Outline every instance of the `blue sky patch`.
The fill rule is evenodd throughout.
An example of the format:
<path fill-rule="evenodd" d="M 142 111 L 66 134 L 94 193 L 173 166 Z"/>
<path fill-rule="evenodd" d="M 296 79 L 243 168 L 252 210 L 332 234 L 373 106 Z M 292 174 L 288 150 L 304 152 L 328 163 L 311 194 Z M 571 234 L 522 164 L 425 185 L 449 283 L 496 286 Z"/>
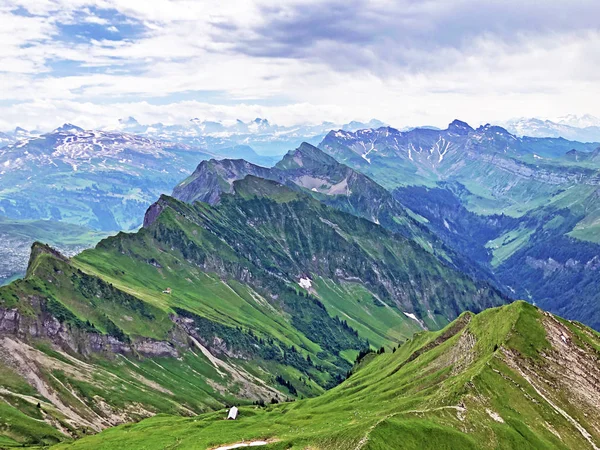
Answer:
<path fill-rule="evenodd" d="M 73 23 L 57 24 L 60 32 L 57 39 L 65 42 L 86 43 L 92 40 L 107 40 L 118 41 L 128 39 L 135 39 L 142 36 L 146 29 L 142 22 L 124 15 L 115 10 L 94 8 L 92 7 L 75 13 Z"/>

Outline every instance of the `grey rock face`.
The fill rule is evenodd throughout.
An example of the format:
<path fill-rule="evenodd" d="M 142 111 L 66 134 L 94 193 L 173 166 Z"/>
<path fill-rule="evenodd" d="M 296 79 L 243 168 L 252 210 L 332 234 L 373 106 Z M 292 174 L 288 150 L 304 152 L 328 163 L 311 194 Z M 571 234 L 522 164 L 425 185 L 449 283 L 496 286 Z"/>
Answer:
<path fill-rule="evenodd" d="M 42 313 L 36 316 L 23 315 L 16 309 L 0 309 L 0 334 L 14 336 L 27 341 L 31 338 L 46 339 L 63 349 L 86 356 L 94 353 L 117 354 L 136 354 L 147 357 L 178 357 L 179 353 L 174 343 L 149 339 L 145 339 L 131 343 L 121 341 L 113 336 L 96 333 L 91 333 L 71 327 L 61 322 L 53 316 L 46 313 Z M 182 340 L 178 335 L 174 342 L 181 345 Z M 39 303 L 39 299 L 32 297 L 32 303 Z"/>

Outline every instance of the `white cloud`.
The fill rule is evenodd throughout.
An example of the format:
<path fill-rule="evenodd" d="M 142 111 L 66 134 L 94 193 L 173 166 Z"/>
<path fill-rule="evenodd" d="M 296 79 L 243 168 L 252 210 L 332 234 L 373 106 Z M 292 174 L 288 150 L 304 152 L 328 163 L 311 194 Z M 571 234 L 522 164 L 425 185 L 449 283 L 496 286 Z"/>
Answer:
<path fill-rule="evenodd" d="M 130 114 L 144 122 L 184 122 L 195 116 L 211 119 L 252 118 L 259 115 L 281 123 L 364 120 L 376 117 L 398 126 L 424 124 L 443 125 L 456 117 L 476 123 L 503 120 L 516 116 L 558 116 L 569 113 L 600 115 L 599 106 L 589 100 L 600 96 L 596 80 L 600 62 L 600 33 L 587 18 L 597 7 L 595 2 L 578 0 L 567 6 L 553 0 L 542 8 L 537 2 L 510 0 L 501 7 L 468 0 L 413 2 L 351 0 L 347 2 L 278 2 L 162 0 L 147 2 L 132 0 L 6 0 L 0 11 L 0 101 L 7 103 L 0 121 L 0 130 L 20 126 L 31 128 L 53 128 L 58 122 L 69 121 L 88 127 L 100 126 Z M 115 41 L 91 35 L 88 40 L 59 37 L 63 24 L 101 24 L 110 33 L 126 34 L 124 40 Z M 126 35 L 133 23 L 139 28 L 135 34 Z M 30 15 L 15 14 L 17 7 L 27 10 Z M 118 11 L 120 23 L 110 21 Z M 561 18 L 569 7 L 569 21 Z"/>
<path fill-rule="evenodd" d="M 94 15 L 88 15 L 83 19 L 85 23 L 97 24 L 102 25 L 106 25 L 108 22 L 108 20 Z"/>

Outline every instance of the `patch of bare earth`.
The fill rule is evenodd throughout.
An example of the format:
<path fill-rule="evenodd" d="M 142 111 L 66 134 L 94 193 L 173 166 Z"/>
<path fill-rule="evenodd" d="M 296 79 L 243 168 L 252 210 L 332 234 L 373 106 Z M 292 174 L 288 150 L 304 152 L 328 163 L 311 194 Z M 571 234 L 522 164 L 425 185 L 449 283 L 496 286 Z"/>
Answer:
<path fill-rule="evenodd" d="M 55 410 L 70 425 L 75 428 L 84 427 L 96 431 L 140 418 L 153 416 L 154 412 L 146 410 L 141 404 L 129 404 L 123 408 L 117 408 L 109 404 L 102 398 L 97 396 L 92 399 L 81 398 L 78 392 L 69 385 L 52 375 L 55 370 L 65 374 L 69 379 L 89 383 L 98 386 L 101 378 L 111 379 L 116 383 L 124 383 L 128 382 L 108 372 L 104 372 L 96 367 L 63 352 L 57 351 L 69 363 L 48 355 L 15 338 L 5 337 L 0 340 L 0 363 L 9 367 L 24 378 L 39 394 L 48 400 L 48 402 L 41 401 L 35 397 L 17 394 L 0 387 L 0 395 L 8 395 L 17 396 L 33 405 L 39 403 L 47 410 Z M 138 374 L 131 372 L 134 378 L 151 388 L 165 392 L 164 388 Z M 67 432 L 52 415 L 46 413 L 44 420 L 61 431 Z"/>
<path fill-rule="evenodd" d="M 190 336 L 194 343 L 217 370 L 221 376 L 225 377 L 226 373 L 232 378 L 233 382 L 239 385 L 240 389 L 239 395 L 242 397 L 257 400 L 283 396 L 280 392 L 269 386 L 262 380 L 239 367 L 231 363 L 222 360 L 216 357 L 194 337 Z"/>
<path fill-rule="evenodd" d="M 240 448 L 253 447 L 258 447 L 266 445 L 277 442 L 277 439 L 269 439 L 265 440 L 261 440 L 245 441 L 224 445 L 218 447 L 214 447 L 209 450 L 232 450 Z"/>

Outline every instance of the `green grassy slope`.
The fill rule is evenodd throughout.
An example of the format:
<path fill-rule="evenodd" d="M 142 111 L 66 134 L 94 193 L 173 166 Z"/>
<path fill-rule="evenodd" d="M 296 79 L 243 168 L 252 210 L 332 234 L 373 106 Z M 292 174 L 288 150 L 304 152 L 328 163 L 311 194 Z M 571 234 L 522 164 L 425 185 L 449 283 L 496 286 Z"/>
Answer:
<path fill-rule="evenodd" d="M 213 207 L 201 204 L 187 205 L 171 200 L 164 200 L 179 216 L 198 217 L 194 221 L 229 243 L 235 243 L 236 252 L 251 256 L 252 260 L 259 260 L 263 268 L 274 271 L 297 283 L 301 277 L 323 276 L 337 281 L 343 280 L 360 282 L 385 303 L 391 306 L 404 307 L 404 311 L 416 313 L 425 322 L 437 313 L 451 319 L 466 308 L 490 306 L 496 301 L 496 294 L 484 283 L 476 283 L 458 272 L 443 265 L 437 259 L 410 240 L 398 236 L 373 223 L 327 207 L 305 195 L 291 192 L 274 182 L 249 177 L 235 184 L 241 195 L 224 197 L 220 204 Z M 279 194 L 265 197 L 261 189 L 256 189 L 256 183 L 270 186 Z M 478 293 L 476 285 L 484 289 Z M 284 198 L 281 192 L 289 192 Z"/>
<path fill-rule="evenodd" d="M 66 438 L 162 412 L 187 415 L 219 408 L 234 401 L 243 403 L 317 395 L 342 381 L 359 351 L 369 344 L 390 349 L 423 327 L 439 329 L 467 308 L 477 311 L 506 301 L 485 283 L 478 283 L 446 266 L 416 244 L 366 220 L 329 208 L 312 198 L 271 181 L 249 178 L 235 184 L 235 195 L 228 195 L 216 206 L 199 203 L 189 205 L 165 196 L 147 212 L 147 225 L 137 233 L 121 233 L 69 260 L 45 245 L 34 245 L 26 277 L 0 289 L 0 327 L 5 331 L 2 347 L 15 350 L 0 356 L 0 364 L 25 378 L 34 391 L 26 404 L 13 404 L 12 409 L 34 419 L 28 405 L 43 399 L 44 422 L 63 431 Z M 1 434 L 22 443 L 40 442 L 38 435 L 17 436 L 10 428 Z M 18 393 L 9 388 L 0 398 L 12 398 Z"/>
<path fill-rule="evenodd" d="M 331 132 L 320 145 L 321 149 L 394 191 L 396 200 L 419 216 L 425 218 L 429 227 L 458 253 L 478 262 L 484 273 L 491 272 L 491 280 L 515 298 L 525 298 L 552 312 L 600 329 L 599 289 L 600 281 L 597 256 L 600 252 L 600 207 L 598 191 L 600 168 L 595 144 L 578 144 L 559 139 L 518 138 L 497 127 L 484 126 L 474 130 L 463 125 L 461 130 L 451 124 L 447 131 L 415 130 L 405 133 L 383 129 L 355 133 Z"/>
<path fill-rule="evenodd" d="M 223 356 L 219 359 L 209 357 L 204 350 L 187 342 L 186 334 L 169 318 L 166 306 L 158 307 L 119 290 L 98 278 L 85 274 L 66 259 L 46 246 L 36 244 L 33 249 L 31 261 L 26 277 L 0 289 L 0 436 L 15 441 L 18 445 L 49 443 L 81 436 L 121 422 L 138 420 L 161 412 L 189 415 L 222 407 L 235 401 L 245 403 L 287 395 L 270 388 L 243 368 L 244 360 L 237 364 Z M 285 363 L 272 362 L 270 366 L 274 372 L 288 368 Z M 302 392 L 309 393 L 321 389 L 313 383 L 303 386 Z M 270 384 L 277 384 L 263 372 Z"/>
<path fill-rule="evenodd" d="M 592 242 L 594 217 L 599 209 L 598 194 L 588 186 L 567 188 L 551 199 L 548 205 L 535 209 L 518 218 L 505 215 L 481 216 L 467 210 L 462 201 L 466 188 L 458 183 L 444 185 L 444 188 L 428 189 L 417 187 L 399 189 L 394 192 L 406 205 L 428 219 L 428 225 L 439 234 L 446 243 L 494 272 L 498 280 L 510 289 L 515 297 L 527 299 L 556 314 L 585 323 L 600 330 L 600 311 L 598 307 L 600 278 L 597 261 L 600 250 L 598 243 Z M 577 239 L 575 235 L 581 233 L 588 234 L 589 240 Z"/>
<path fill-rule="evenodd" d="M 76 258 L 74 263 L 87 272 L 97 274 L 121 289 L 150 303 L 163 302 L 174 308 L 184 308 L 214 320 L 250 328 L 304 347 L 307 343 L 283 327 L 284 318 L 267 317 L 270 313 L 266 299 L 261 303 L 248 293 L 248 288 L 230 281 L 225 283 L 209 272 L 225 273 L 234 278 L 247 277 L 246 285 L 253 282 L 246 272 L 257 278 L 275 276 L 288 281 L 275 289 L 299 289 L 298 282 L 303 276 L 316 281 L 307 292 L 321 301 L 331 314 L 356 326 L 361 338 L 374 339 L 373 344 L 389 346 L 420 328 L 418 323 L 404 315 L 395 303 L 402 300 L 396 291 L 388 291 L 377 277 L 386 277 L 401 288 L 406 312 L 415 312 L 429 327 L 438 328 L 466 308 L 483 308 L 470 298 L 479 295 L 483 301 L 501 301 L 494 292 L 482 284 L 482 296 L 472 281 L 441 265 L 433 257 L 405 239 L 396 237 L 370 222 L 328 209 L 318 203 L 273 182 L 249 179 L 238 186 L 237 196 L 225 198 L 223 203 L 214 207 L 203 204 L 188 205 L 164 197 L 157 207 L 162 209 L 159 221 L 134 235 L 123 235 L 105 241 L 94 250 L 85 252 Z M 159 293 L 168 286 L 173 289 L 169 297 Z M 371 267 L 381 267 L 382 273 L 376 276 Z M 356 309 L 355 304 L 362 301 L 364 308 Z M 406 277 L 412 273 L 415 278 L 412 282 Z M 428 290 L 437 293 L 435 297 L 427 294 Z M 253 217 L 252 223 L 248 223 L 247 217 Z"/>
<path fill-rule="evenodd" d="M 377 449 L 400 448 L 412 449 L 519 448 L 527 449 L 546 448 L 596 448 L 600 442 L 598 397 L 600 388 L 594 380 L 600 375 L 599 365 L 600 335 L 585 327 L 550 315 L 524 302 L 517 302 L 510 305 L 485 311 L 477 315 L 465 314 L 440 332 L 421 332 L 393 353 L 367 355 L 344 383 L 319 397 L 265 408 L 242 407 L 238 421 L 225 421 L 225 411 L 188 418 L 160 416 L 132 425 L 121 426 L 57 449 L 117 449 L 214 448 L 221 445 L 264 440 L 268 449 Z"/>
<path fill-rule="evenodd" d="M 202 162 L 191 176 L 178 185 L 173 191 L 173 197 L 187 203 L 200 201 L 215 205 L 224 193 L 233 193 L 233 183 L 242 180 L 248 175 L 276 181 L 292 189 L 280 191 L 286 195 L 296 196 L 298 191 L 311 196 L 330 207 L 368 220 L 416 242 L 425 250 L 436 255 L 442 262 L 479 279 L 494 281 L 488 272 L 482 271 L 481 267 L 464 258 L 443 244 L 441 240 L 425 226 L 413 218 L 401 204 L 388 191 L 368 177 L 339 162 L 319 149 L 307 143 L 303 143 L 297 149 L 289 151 L 275 167 L 269 169 L 251 164 L 243 160 L 211 160 Z M 272 191 L 272 196 L 278 195 Z"/>

